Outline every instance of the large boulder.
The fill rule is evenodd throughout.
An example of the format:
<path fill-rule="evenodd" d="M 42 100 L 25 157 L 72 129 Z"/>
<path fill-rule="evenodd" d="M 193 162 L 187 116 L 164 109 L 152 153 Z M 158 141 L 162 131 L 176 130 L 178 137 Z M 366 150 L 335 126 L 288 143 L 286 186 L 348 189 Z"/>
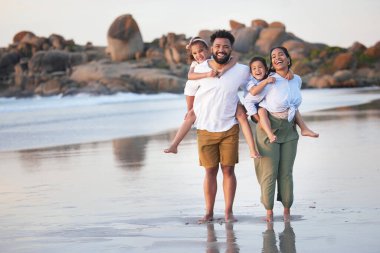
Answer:
<path fill-rule="evenodd" d="M 242 28 L 235 29 L 231 31 L 235 38 L 235 42 L 233 46 L 234 50 L 241 53 L 247 53 L 253 48 L 256 41 L 258 37 L 260 32 L 260 28 L 250 27 L 240 27 Z"/>
<path fill-rule="evenodd" d="M 239 22 L 234 20 L 230 20 L 230 24 L 231 30 L 242 29 L 240 28 L 245 28 L 245 24 Z"/>
<path fill-rule="evenodd" d="M 251 21 L 251 26 L 253 27 L 262 28 L 266 28 L 270 25 L 264 20 L 260 19 L 256 19 Z"/>
<path fill-rule="evenodd" d="M 21 31 L 14 35 L 13 39 L 13 43 L 17 43 L 31 41 L 37 36 L 35 34 L 29 31 Z"/>
<path fill-rule="evenodd" d="M 370 47 L 365 50 L 364 54 L 371 58 L 376 59 L 376 58 L 379 59 L 380 57 L 380 41 L 378 42 L 374 45 L 375 46 Z"/>
<path fill-rule="evenodd" d="M 138 26 L 132 15 L 128 14 L 117 17 L 111 25 L 109 29 L 107 34 L 107 38 L 108 44 L 107 51 L 110 55 L 113 61 L 124 61 L 133 59 L 144 51 L 144 43 Z"/>
<path fill-rule="evenodd" d="M 335 58 L 333 62 L 333 66 L 334 70 L 342 70 L 351 68 L 352 65 L 353 67 L 354 62 L 354 58 L 351 52 L 345 52 L 343 53 L 339 53 Z"/>
<path fill-rule="evenodd" d="M 285 41 L 290 39 L 294 39 L 294 36 L 285 32 L 285 26 L 281 25 L 281 23 L 277 22 L 276 23 L 272 23 L 269 27 L 261 30 L 259 37 L 256 42 L 255 46 L 255 50 L 262 54 L 267 55 L 270 51 L 270 49 L 276 46 L 280 46 Z"/>
<path fill-rule="evenodd" d="M 14 72 L 14 66 L 20 62 L 20 54 L 16 52 L 11 52 L 3 54 L 0 58 L 0 78 L 8 78 L 10 74 Z"/>
<path fill-rule="evenodd" d="M 70 58 L 69 53 L 59 50 L 54 50 L 50 51 L 40 51 L 35 54 L 31 59 L 29 62 L 29 67 L 28 65 L 29 70 L 33 73 L 50 73 L 60 71 L 65 71 L 69 70 L 71 66 L 70 63 Z"/>
<path fill-rule="evenodd" d="M 93 62 L 75 67 L 70 77 L 71 80 L 84 86 L 89 83 L 98 83 L 108 87 L 111 89 L 115 89 L 132 92 L 141 93 L 173 92 L 175 93 L 182 92 L 186 80 L 172 75 L 170 71 L 163 69 L 139 66 L 126 62 L 121 63 L 101 62 Z"/>

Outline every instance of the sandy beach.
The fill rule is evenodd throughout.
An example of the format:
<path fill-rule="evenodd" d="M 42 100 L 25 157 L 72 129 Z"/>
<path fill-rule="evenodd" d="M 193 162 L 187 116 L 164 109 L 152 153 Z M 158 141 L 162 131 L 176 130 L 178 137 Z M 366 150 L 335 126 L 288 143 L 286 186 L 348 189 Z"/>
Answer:
<path fill-rule="evenodd" d="M 312 129 L 320 133 L 320 139 L 301 137 L 294 170 L 295 200 L 292 210 L 292 220 L 289 224 L 282 221 L 282 206 L 276 202 L 274 224 L 263 222 L 265 211 L 260 202 L 259 188 L 254 172 L 253 161 L 249 158 L 247 145 L 241 137 L 240 161 L 236 169 L 238 185 L 234 208 L 238 221 L 232 224 L 223 224 L 223 195 L 220 187 L 217 197 L 215 211 L 217 220 L 213 223 L 199 225 L 196 220 L 203 215 L 203 193 L 202 189 L 203 169 L 198 165 L 195 135 L 193 130 L 181 145 L 177 155 L 166 154 L 162 152 L 174 135 L 174 131 L 156 135 L 117 139 L 109 141 L 21 151 L 0 152 L 0 251 L 9 253 L 42 252 L 160 252 L 164 253 L 207 252 L 346 252 L 379 253 L 380 215 L 380 200 L 377 195 L 380 189 L 380 167 L 379 156 L 380 140 L 377 136 L 380 128 L 380 106 L 378 101 L 365 106 L 343 107 L 332 110 L 305 113 L 304 117 Z"/>

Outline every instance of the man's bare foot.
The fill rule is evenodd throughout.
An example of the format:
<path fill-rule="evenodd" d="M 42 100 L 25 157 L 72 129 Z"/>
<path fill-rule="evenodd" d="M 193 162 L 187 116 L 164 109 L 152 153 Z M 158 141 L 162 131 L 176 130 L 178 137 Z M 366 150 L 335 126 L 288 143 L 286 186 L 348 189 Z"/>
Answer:
<path fill-rule="evenodd" d="M 213 221 L 213 214 L 206 214 L 204 217 L 198 220 L 198 224 L 203 224 L 208 223 L 212 221 Z"/>
<path fill-rule="evenodd" d="M 164 150 L 165 153 L 171 153 L 176 154 L 178 152 L 177 147 L 178 146 L 171 145 L 169 148 L 165 149 Z"/>
<path fill-rule="evenodd" d="M 320 137 L 319 136 L 319 134 L 314 132 L 314 131 L 311 130 L 307 128 L 308 129 L 303 129 L 301 130 L 301 134 L 302 136 L 306 136 L 316 138 Z"/>
<path fill-rule="evenodd" d="M 226 213 L 225 216 L 225 222 L 227 223 L 232 222 L 236 222 L 237 220 L 233 214 L 234 213 Z"/>
<path fill-rule="evenodd" d="M 284 212 L 283 216 L 284 222 L 290 222 L 291 218 L 290 213 L 290 209 L 288 208 L 284 208 Z"/>
<path fill-rule="evenodd" d="M 277 139 L 277 136 L 273 134 L 270 134 L 269 136 L 268 134 L 268 138 L 270 143 L 274 143 Z"/>
<path fill-rule="evenodd" d="M 267 222 L 273 222 L 273 211 L 271 210 L 267 210 L 266 219 Z"/>

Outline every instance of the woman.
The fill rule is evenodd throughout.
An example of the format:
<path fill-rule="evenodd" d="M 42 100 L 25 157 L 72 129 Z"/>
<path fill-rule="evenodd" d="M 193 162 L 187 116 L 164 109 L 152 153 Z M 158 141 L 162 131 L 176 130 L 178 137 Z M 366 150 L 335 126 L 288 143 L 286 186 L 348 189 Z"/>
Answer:
<path fill-rule="evenodd" d="M 275 142 L 271 143 L 267 135 L 261 127 L 257 124 L 256 131 L 256 140 L 259 152 L 263 157 L 259 159 L 255 159 L 255 165 L 256 175 L 261 188 L 261 201 L 266 209 L 267 213 L 266 218 L 267 222 L 273 222 L 273 209 L 276 184 L 277 182 L 278 191 L 277 200 L 281 201 L 284 207 L 284 221 L 290 221 L 290 208 L 293 202 L 293 166 L 296 155 L 297 147 L 299 136 L 296 130 L 295 121 L 295 114 L 302 100 L 301 95 L 301 79 L 298 75 L 294 75 L 294 79 L 288 80 L 285 77 L 289 71 L 292 64 L 291 58 L 286 48 L 282 47 L 275 47 L 270 52 L 270 66 L 269 71 L 270 75 L 276 78 L 275 83 L 269 84 L 263 92 L 265 93 L 265 98 L 259 105 L 267 110 L 272 130 L 277 138 Z"/>

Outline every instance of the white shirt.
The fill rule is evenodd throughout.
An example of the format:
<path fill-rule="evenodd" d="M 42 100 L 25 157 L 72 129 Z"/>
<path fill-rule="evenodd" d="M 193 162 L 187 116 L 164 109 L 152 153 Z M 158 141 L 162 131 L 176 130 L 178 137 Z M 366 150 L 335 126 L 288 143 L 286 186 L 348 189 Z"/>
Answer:
<path fill-rule="evenodd" d="M 257 104 L 262 101 L 264 97 L 263 94 L 265 93 L 261 92 L 254 96 L 249 91 L 252 87 L 256 86 L 261 82 L 251 76 L 251 78 L 249 82 L 247 84 L 245 92 L 244 90 L 244 95 L 243 104 L 247 111 L 246 115 L 251 116 L 257 114 L 257 110 L 256 105 Z"/>
<path fill-rule="evenodd" d="M 239 99 L 238 94 L 239 88 L 245 89 L 247 83 L 250 75 L 248 66 L 240 64 L 236 64 L 219 78 L 215 77 L 196 80 L 188 81 L 185 88 L 185 95 L 191 96 L 195 96 L 193 108 L 196 118 L 195 125 L 197 129 L 204 130 L 211 132 L 220 132 L 227 131 L 237 123 L 235 116 L 237 105 Z M 207 60 L 195 67 L 194 72 L 199 73 L 203 73 L 211 71 L 211 70 Z"/>
<path fill-rule="evenodd" d="M 265 97 L 259 105 L 265 108 L 270 112 L 283 112 L 288 110 L 288 121 L 290 122 L 294 117 L 296 111 L 300 105 L 302 101 L 301 90 L 302 81 L 299 75 L 294 75 L 294 79 L 288 80 L 275 73 L 275 74 L 271 76 L 276 77 L 276 82 L 272 84 L 267 85 L 268 88 L 263 90 L 262 92 Z"/>

